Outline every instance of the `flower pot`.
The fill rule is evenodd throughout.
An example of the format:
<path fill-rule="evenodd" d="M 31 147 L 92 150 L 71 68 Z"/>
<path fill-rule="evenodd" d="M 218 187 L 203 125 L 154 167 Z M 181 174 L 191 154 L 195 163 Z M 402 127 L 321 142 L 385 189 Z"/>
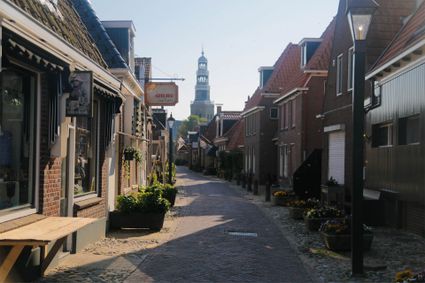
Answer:
<path fill-rule="evenodd" d="M 296 199 L 296 196 L 288 195 L 290 196 L 277 197 L 273 196 L 273 204 L 277 206 L 288 206 L 288 203 Z"/>
<path fill-rule="evenodd" d="M 289 215 L 292 219 L 299 220 L 303 219 L 303 217 L 305 209 L 301 207 L 289 207 Z"/>
<path fill-rule="evenodd" d="M 134 159 L 134 154 L 130 152 L 124 152 L 124 159 L 130 161 Z"/>
<path fill-rule="evenodd" d="M 285 206 L 287 202 L 287 199 L 284 197 L 274 197 L 273 195 L 273 204 L 276 206 Z"/>
<path fill-rule="evenodd" d="M 337 219 L 339 218 L 310 218 L 304 217 L 304 219 L 306 226 L 309 231 L 318 231 L 321 225 L 328 220 Z"/>
<path fill-rule="evenodd" d="M 336 251 L 347 251 L 351 250 L 351 235 L 349 234 L 330 234 L 323 232 L 321 232 L 321 236 L 326 246 L 329 250 Z M 363 250 L 366 251 L 370 250 L 373 239 L 373 234 L 371 233 L 364 233 L 363 236 Z"/>
<path fill-rule="evenodd" d="M 116 211 L 112 211 L 109 215 L 110 228 L 116 229 L 125 228 L 145 228 L 158 231 L 162 229 L 165 217 L 165 213 L 123 213 Z"/>

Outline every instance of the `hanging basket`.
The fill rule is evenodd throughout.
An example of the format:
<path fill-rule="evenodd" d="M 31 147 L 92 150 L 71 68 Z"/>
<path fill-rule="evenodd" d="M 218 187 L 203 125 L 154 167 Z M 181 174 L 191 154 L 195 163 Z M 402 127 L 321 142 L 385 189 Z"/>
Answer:
<path fill-rule="evenodd" d="M 128 161 L 130 161 L 134 159 L 134 154 L 131 152 L 124 152 L 124 159 Z"/>

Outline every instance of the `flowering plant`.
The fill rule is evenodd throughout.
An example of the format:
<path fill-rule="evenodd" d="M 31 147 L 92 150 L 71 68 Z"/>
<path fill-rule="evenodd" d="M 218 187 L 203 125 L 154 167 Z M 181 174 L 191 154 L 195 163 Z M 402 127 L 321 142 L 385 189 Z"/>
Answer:
<path fill-rule="evenodd" d="M 306 213 L 306 217 L 309 218 L 340 218 L 344 216 L 344 212 L 336 208 L 327 206 L 325 206 L 323 207 L 309 209 Z"/>
<path fill-rule="evenodd" d="M 280 198 L 285 197 L 294 196 L 296 195 L 292 192 L 284 191 L 276 191 L 278 192 L 274 192 L 273 195 L 275 197 Z"/>
<path fill-rule="evenodd" d="M 351 224 L 349 219 L 347 218 L 343 218 L 345 219 L 336 219 L 328 220 L 322 224 L 319 230 L 320 232 L 324 232 L 330 234 L 350 234 L 351 232 Z M 363 229 L 364 233 L 371 233 L 371 228 L 365 225 L 363 225 Z"/>
<path fill-rule="evenodd" d="M 415 274 L 411 271 L 413 270 L 407 269 L 396 273 L 395 283 L 396 282 L 402 283 L 419 282 L 425 282 L 425 270 L 416 274 Z"/>

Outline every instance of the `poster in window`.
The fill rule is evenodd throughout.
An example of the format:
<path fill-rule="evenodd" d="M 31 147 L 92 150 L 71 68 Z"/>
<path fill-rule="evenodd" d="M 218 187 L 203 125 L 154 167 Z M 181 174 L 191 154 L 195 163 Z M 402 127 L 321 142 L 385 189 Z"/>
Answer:
<path fill-rule="evenodd" d="M 88 71 L 75 71 L 77 72 L 72 72 L 69 78 L 69 83 L 71 87 L 71 91 L 69 97 L 66 101 L 66 116 L 70 117 L 79 116 L 86 116 L 90 117 L 92 113 L 93 84 L 93 76 L 92 72 Z"/>

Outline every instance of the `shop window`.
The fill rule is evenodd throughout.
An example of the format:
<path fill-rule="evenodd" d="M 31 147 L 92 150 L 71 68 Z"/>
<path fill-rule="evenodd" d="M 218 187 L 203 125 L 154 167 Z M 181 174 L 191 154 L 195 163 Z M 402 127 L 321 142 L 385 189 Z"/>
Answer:
<path fill-rule="evenodd" d="M 76 118 L 76 138 L 75 161 L 74 193 L 75 197 L 97 192 L 97 178 L 99 173 L 97 161 L 98 151 L 98 106 L 97 101 L 93 101 L 93 117 L 85 117 L 81 116 Z"/>
<path fill-rule="evenodd" d="M 0 73 L 0 213 L 16 209 L 28 207 L 34 204 L 34 183 L 35 145 L 36 127 L 35 123 L 36 119 L 36 79 L 34 75 L 21 69 L 8 68 Z"/>
<path fill-rule="evenodd" d="M 389 146 L 393 145 L 393 124 L 391 123 L 384 123 L 382 124 L 378 124 L 373 126 L 372 141 L 372 146 L 375 147 L 380 147 Z"/>
<path fill-rule="evenodd" d="M 401 145 L 418 144 L 420 141 L 420 126 L 419 115 L 414 115 L 416 116 L 412 116 L 399 119 L 399 138 L 398 142 L 400 146 Z"/>

